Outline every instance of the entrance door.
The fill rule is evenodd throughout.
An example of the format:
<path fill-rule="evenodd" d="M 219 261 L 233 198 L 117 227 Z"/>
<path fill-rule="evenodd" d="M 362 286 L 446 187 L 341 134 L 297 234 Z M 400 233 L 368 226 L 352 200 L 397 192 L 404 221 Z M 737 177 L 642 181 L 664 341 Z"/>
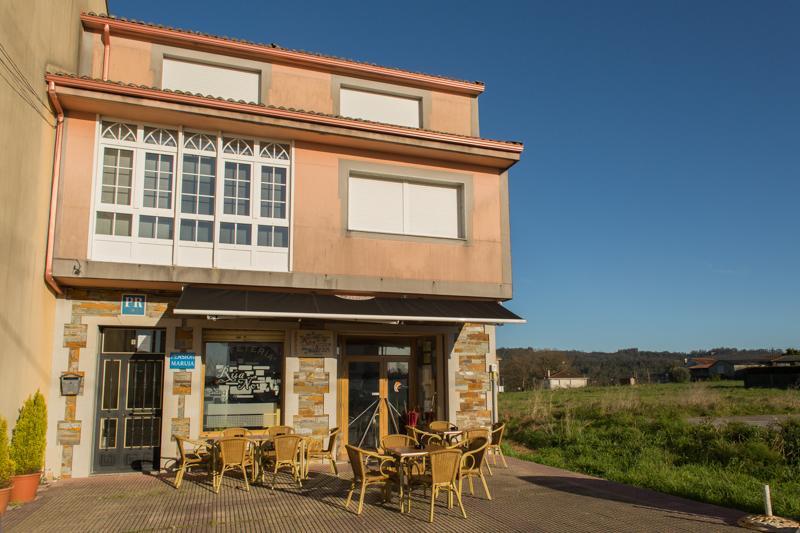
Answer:
<path fill-rule="evenodd" d="M 410 377 L 412 353 L 410 340 L 392 340 L 384 341 L 372 339 L 356 340 L 349 338 L 345 345 L 347 355 L 345 365 L 347 388 L 346 415 L 348 425 L 347 442 L 352 445 L 369 449 L 378 448 L 382 436 L 392 433 L 405 433 L 406 416 L 409 410 L 416 406 L 410 404 L 413 397 L 410 390 L 411 381 Z"/>
<path fill-rule="evenodd" d="M 114 328 L 103 330 L 103 352 L 99 357 L 99 372 L 93 468 L 95 473 L 152 470 L 160 469 L 160 455 L 164 353 L 164 334 L 163 330 Z"/>

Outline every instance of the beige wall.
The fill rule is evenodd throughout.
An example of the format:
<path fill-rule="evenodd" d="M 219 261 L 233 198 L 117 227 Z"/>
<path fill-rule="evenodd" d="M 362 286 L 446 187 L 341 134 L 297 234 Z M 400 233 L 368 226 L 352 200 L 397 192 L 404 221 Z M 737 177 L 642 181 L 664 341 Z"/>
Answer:
<path fill-rule="evenodd" d="M 78 16 L 81 11 L 107 11 L 104 0 L 28 0 L 24 1 L 2 0 L 0 4 L 0 38 L 5 54 L 0 66 L 4 80 L 0 85 L 0 145 L 3 149 L 0 153 L 0 196 L 3 205 L 0 216 L 0 345 L 0 414 L 14 422 L 20 403 L 38 388 L 46 389 L 50 375 L 51 336 L 55 299 L 43 283 L 55 122 L 47 100 L 44 79 L 46 69 L 75 72 L 77 68 L 81 28 Z"/>
<path fill-rule="evenodd" d="M 165 55 L 224 65 L 233 63 L 239 67 L 258 68 L 269 73 L 261 78 L 263 104 L 338 115 L 338 85 L 343 82 L 350 86 L 413 96 L 422 99 L 423 128 L 463 135 L 478 135 L 477 97 L 421 89 L 333 75 L 327 72 L 285 65 L 250 61 L 186 49 L 152 44 L 148 42 L 114 36 L 112 32 L 110 43 L 109 70 L 109 80 L 160 87 L 161 81 L 161 63 Z M 97 78 L 102 78 L 103 44 L 98 34 L 87 34 L 82 46 L 92 48 L 83 50 L 84 63 L 81 67 L 81 73 Z"/>

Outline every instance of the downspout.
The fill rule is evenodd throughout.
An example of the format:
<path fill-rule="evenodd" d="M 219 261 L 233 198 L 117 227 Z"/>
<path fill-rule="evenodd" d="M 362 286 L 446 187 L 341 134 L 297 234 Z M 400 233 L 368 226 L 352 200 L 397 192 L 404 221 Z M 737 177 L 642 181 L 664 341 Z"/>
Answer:
<path fill-rule="evenodd" d="M 58 191 L 60 184 L 60 174 L 64 112 L 58 99 L 55 89 L 55 84 L 51 81 L 48 87 L 48 92 L 49 98 L 57 114 L 57 118 L 53 164 L 48 232 L 46 254 L 45 277 L 45 281 L 56 294 L 62 295 L 63 291 L 53 277 L 53 262 L 55 223 L 57 205 Z"/>
<path fill-rule="evenodd" d="M 104 81 L 108 81 L 108 77 L 110 54 L 110 26 L 107 24 L 105 24 L 103 30 L 102 37 L 102 41 L 104 46 L 103 51 L 103 56 L 102 79 Z"/>

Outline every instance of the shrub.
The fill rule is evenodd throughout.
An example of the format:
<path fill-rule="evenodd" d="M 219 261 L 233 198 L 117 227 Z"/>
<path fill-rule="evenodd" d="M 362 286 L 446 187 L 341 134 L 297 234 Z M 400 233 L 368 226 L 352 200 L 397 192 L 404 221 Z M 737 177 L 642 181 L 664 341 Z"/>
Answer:
<path fill-rule="evenodd" d="M 11 446 L 11 457 L 15 464 L 15 474 L 20 475 L 37 473 L 43 470 L 46 441 L 47 412 L 44 398 L 38 390 L 34 395 L 27 399 L 20 410 L 16 425 L 12 433 Z"/>
<path fill-rule="evenodd" d="M 11 483 L 11 478 L 14 473 L 14 464 L 10 457 L 7 429 L 8 431 L 6 418 L 0 416 L 0 489 L 9 487 Z"/>
<path fill-rule="evenodd" d="M 689 382 L 691 378 L 690 370 L 684 367 L 677 366 L 670 369 L 669 373 L 670 381 L 677 383 L 685 383 Z"/>

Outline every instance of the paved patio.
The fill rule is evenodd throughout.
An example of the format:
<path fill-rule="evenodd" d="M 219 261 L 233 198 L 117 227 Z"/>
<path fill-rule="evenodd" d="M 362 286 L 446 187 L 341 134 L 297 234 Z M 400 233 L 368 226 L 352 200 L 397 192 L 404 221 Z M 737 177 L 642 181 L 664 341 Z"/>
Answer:
<path fill-rule="evenodd" d="M 464 521 L 456 508 L 447 510 L 445 496 L 441 496 L 434 525 L 427 522 L 427 506 L 417 491 L 411 515 L 401 515 L 397 509 L 397 498 L 390 504 L 380 503 L 380 488 L 369 488 L 363 514 L 358 516 L 344 509 L 343 502 L 349 484 L 350 472 L 345 470 L 340 478 L 315 470 L 302 489 L 291 487 L 287 480 L 272 492 L 268 487 L 254 486 L 249 494 L 240 489 L 241 481 L 226 478 L 220 495 L 213 494 L 209 484 L 196 477 L 187 476 L 179 491 L 171 486 L 172 476 L 152 476 L 140 474 L 112 475 L 58 482 L 42 490 L 36 501 L 23 507 L 9 510 L 3 518 L 0 532 L 77 531 L 153 531 L 176 530 L 199 531 L 435 531 L 439 532 L 490 531 L 671 531 L 732 531 L 741 512 L 635 488 L 532 463 L 509 459 L 510 469 L 496 468 L 488 483 L 494 500 L 486 501 L 478 485 L 475 496 L 464 495 L 464 504 L 469 518 Z"/>

